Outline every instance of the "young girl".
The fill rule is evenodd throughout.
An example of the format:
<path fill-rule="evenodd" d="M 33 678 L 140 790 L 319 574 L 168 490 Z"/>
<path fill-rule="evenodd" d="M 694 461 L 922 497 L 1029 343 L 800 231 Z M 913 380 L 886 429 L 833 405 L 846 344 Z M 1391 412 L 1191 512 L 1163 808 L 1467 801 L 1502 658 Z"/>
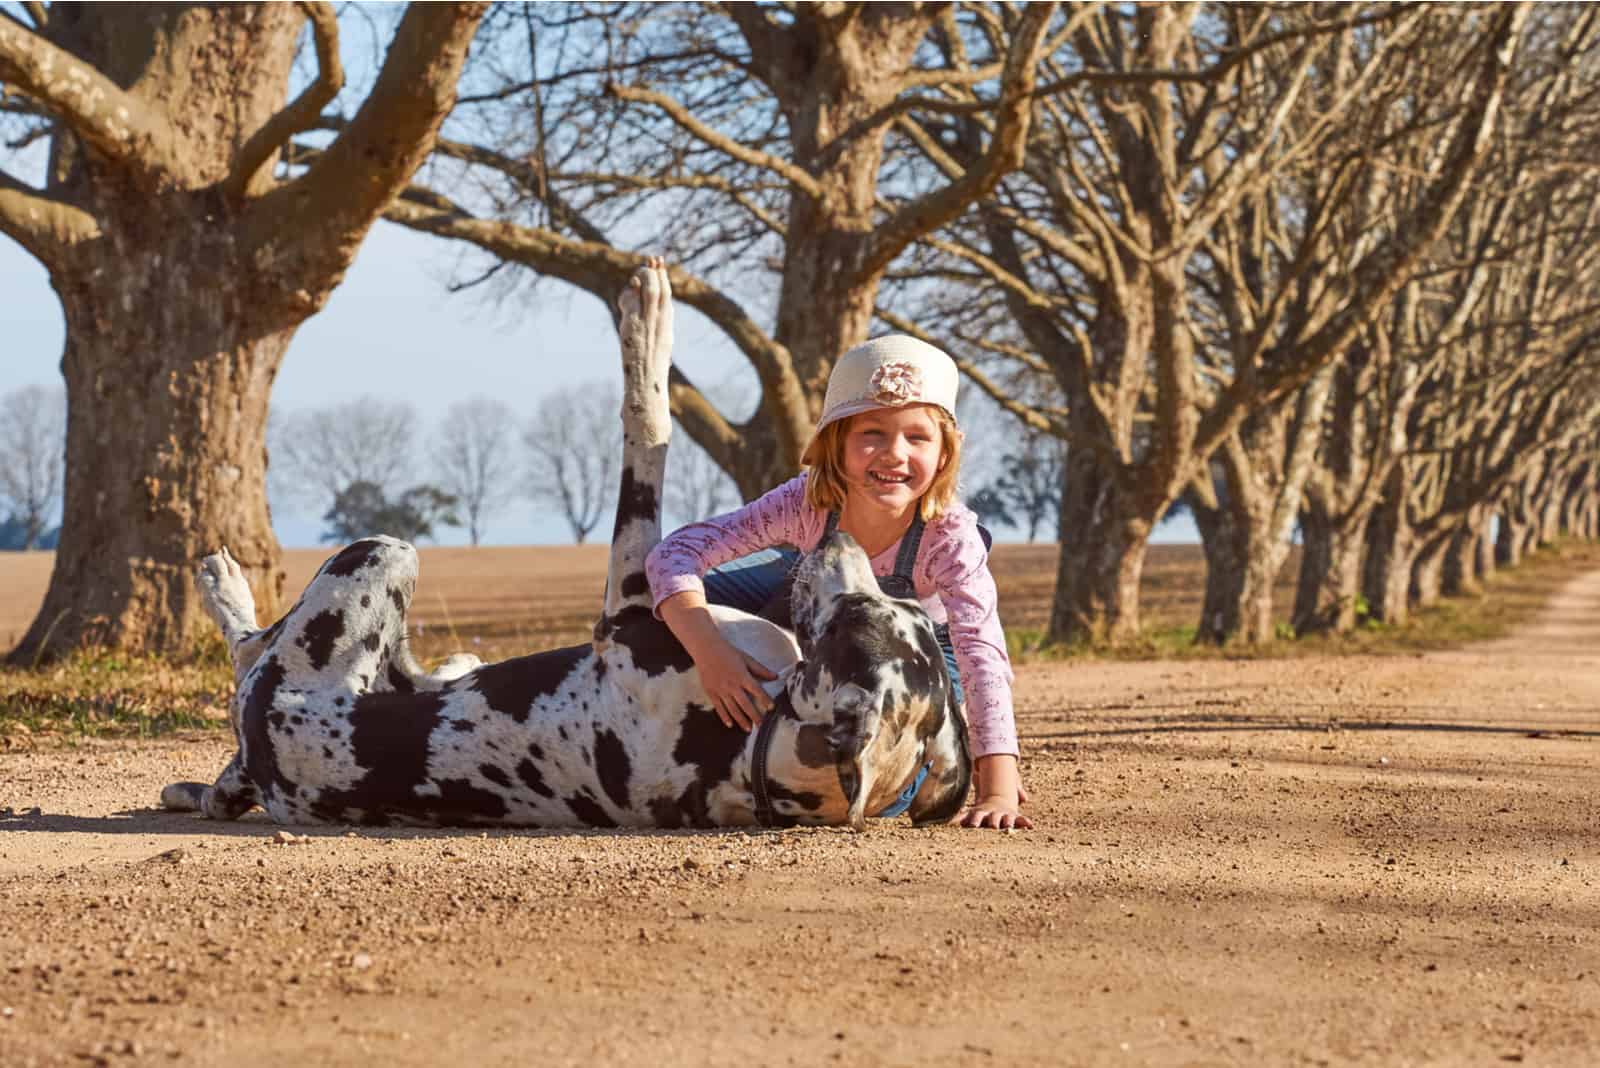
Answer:
<path fill-rule="evenodd" d="M 757 613 L 776 595 L 786 598 L 785 581 L 795 562 L 835 527 L 850 534 L 864 549 L 887 592 L 919 599 L 936 623 L 956 692 L 965 696 L 976 773 L 977 799 L 961 821 L 969 827 L 1026 828 L 1033 825 L 1019 810 L 1026 796 L 1020 781 L 1010 685 L 1013 678 L 997 613 L 995 584 L 987 566 L 987 543 L 973 513 L 955 499 L 962 438 L 954 417 L 958 372 L 948 354 L 908 336 L 890 335 L 864 343 L 840 356 L 829 379 L 822 416 L 801 461 L 809 470 L 733 513 L 685 526 L 660 542 L 646 562 L 657 612 L 693 658 L 708 695 L 725 724 L 749 730 L 771 705 L 760 681 L 775 678 L 769 668 L 731 646 L 719 633 L 705 605 L 715 602 Z M 909 796 L 882 815 L 899 814 Z"/>

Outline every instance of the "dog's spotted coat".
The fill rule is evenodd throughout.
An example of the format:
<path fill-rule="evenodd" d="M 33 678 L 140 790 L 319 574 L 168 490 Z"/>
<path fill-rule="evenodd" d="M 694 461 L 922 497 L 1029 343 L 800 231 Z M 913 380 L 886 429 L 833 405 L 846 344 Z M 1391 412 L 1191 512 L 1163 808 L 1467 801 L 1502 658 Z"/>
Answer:
<path fill-rule="evenodd" d="M 240 748 L 213 786 L 176 782 L 162 793 L 165 806 L 232 820 L 259 803 L 275 822 L 566 827 L 710 827 L 756 823 L 750 776 L 756 733 L 725 727 L 711 708 L 689 656 L 652 612 L 643 559 L 659 537 L 659 499 L 670 421 L 666 398 L 672 312 L 665 270 L 657 263 L 638 272 L 623 299 L 624 466 L 604 609 L 592 643 L 485 665 L 457 656 L 434 674 L 423 674 L 406 647 L 406 614 L 417 579 L 417 555 L 409 544 L 385 536 L 359 540 L 327 560 L 292 611 L 270 628 L 255 630 L 253 601 L 237 565 L 225 550 L 204 560 L 196 580 L 233 653 L 238 686 L 230 711 Z M 916 603 L 882 596 L 863 553 L 847 535 L 835 534 L 804 559 L 794 590 L 795 635 L 742 612 L 712 609 L 731 642 L 784 673 L 774 693 L 776 723 L 768 758 L 769 795 L 779 816 L 797 823 L 852 823 L 888 805 L 925 761 L 932 767 L 908 812 L 917 823 L 949 819 L 966 798 L 971 766 L 964 721 L 954 702 L 931 623 Z"/>

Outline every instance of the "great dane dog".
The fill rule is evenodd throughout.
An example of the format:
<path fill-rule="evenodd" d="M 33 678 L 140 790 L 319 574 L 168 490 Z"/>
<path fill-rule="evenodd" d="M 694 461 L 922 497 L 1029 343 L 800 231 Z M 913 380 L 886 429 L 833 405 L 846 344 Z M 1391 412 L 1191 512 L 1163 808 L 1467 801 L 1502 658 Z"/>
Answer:
<path fill-rule="evenodd" d="M 374 536 L 349 545 L 325 562 L 296 605 L 278 623 L 257 631 L 250 588 L 226 549 L 203 560 L 196 582 L 232 653 L 237 685 L 230 712 L 239 750 L 213 785 L 174 783 L 161 793 L 164 807 L 232 820 L 258 804 L 278 823 L 658 827 L 864 823 L 864 817 L 889 805 L 926 765 L 929 769 L 907 812 L 917 824 L 948 820 L 962 806 L 972 776 L 966 726 L 952 695 L 932 624 L 916 602 L 884 597 L 863 553 L 848 535 L 834 534 L 801 562 L 793 593 L 794 632 L 731 609 L 713 609 L 732 643 L 781 672 L 772 709 L 757 732 L 725 727 L 711 708 L 691 660 L 653 611 L 643 561 L 660 536 L 658 507 L 670 427 L 667 389 L 672 331 L 671 297 L 665 268 L 654 260 L 635 274 L 621 301 L 624 461 L 604 606 L 592 643 L 485 665 L 461 655 L 425 675 L 406 646 L 407 614 L 418 574 L 417 553 L 403 540 Z"/>

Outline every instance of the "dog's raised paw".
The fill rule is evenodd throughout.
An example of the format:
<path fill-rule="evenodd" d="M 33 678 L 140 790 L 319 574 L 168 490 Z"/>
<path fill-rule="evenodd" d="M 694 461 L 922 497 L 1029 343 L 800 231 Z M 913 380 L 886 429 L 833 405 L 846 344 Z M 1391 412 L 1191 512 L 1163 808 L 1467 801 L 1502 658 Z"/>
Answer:
<path fill-rule="evenodd" d="M 207 611 L 225 632 L 231 627 L 249 629 L 255 626 L 255 608 L 252 593 L 240 566 L 224 546 L 219 552 L 210 554 L 202 559 L 196 573 L 195 582 Z"/>

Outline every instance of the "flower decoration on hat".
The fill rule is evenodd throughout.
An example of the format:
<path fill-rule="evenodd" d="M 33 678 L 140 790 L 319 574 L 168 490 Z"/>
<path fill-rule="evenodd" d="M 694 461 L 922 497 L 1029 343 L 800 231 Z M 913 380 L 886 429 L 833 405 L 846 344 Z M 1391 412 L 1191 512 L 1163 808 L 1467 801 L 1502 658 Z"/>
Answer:
<path fill-rule="evenodd" d="M 882 364 L 873 371 L 869 383 L 874 403 L 887 406 L 900 406 L 911 402 L 922 394 L 922 373 L 915 365 L 907 361 L 890 361 Z"/>

